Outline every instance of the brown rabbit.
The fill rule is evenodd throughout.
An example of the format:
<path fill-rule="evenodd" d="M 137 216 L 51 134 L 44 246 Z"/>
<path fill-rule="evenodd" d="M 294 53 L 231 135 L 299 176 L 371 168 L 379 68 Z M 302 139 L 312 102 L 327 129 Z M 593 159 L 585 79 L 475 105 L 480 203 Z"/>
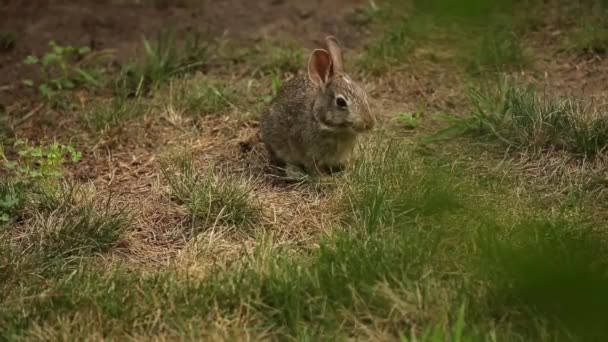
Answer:
<path fill-rule="evenodd" d="M 366 92 L 345 73 L 341 50 L 334 36 L 327 36 L 326 41 L 328 50 L 317 49 L 312 52 L 308 62 L 308 76 L 300 75 L 286 82 L 282 87 L 268 109 L 261 116 L 261 131 L 262 139 L 269 152 L 272 166 L 284 169 L 287 163 L 296 165 L 310 173 L 329 173 L 342 170 L 349 159 L 356 144 L 357 136 L 361 133 L 372 129 L 376 121 L 371 112 Z"/>

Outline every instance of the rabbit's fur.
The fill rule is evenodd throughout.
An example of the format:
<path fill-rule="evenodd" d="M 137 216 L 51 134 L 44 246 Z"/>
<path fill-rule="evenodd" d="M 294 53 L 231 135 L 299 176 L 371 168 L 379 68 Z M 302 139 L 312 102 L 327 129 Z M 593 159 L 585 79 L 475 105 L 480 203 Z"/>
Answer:
<path fill-rule="evenodd" d="M 341 50 L 335 38 L 329 35 L 326 40 L 328 50 L 317 49 L 312 52 L 308 64 L 308 75 L 300 75 L 284 83 L 271 105 L 261 116 L 261 138 L 268 149 L 273 167 L 284 168 L 288 162 L 300 167 L 311 173 L 330 172 L 342 170 L 349 159 L 356 144 L 357 136 L 361 133 L 372 129 L 376 121 L 371 111 L 366 92 L 351 79 L 344 71 Z"/>

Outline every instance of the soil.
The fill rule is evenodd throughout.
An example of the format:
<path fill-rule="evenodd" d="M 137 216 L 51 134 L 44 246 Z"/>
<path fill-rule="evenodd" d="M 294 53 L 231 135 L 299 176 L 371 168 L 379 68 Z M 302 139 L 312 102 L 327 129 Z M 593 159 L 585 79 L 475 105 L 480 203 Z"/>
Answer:
<path fill-rule="evenodd" d="M 88 46 L 94 50 L 115 49 L 117 59 L 122 62 L 135 55 L 142 46 L 142 38 L 152 37 L 161 29 L 173 28 L 179 33 L 192 31 L 227 37 L 238 41 L 289 38 L 309 47 L 318 45 L 326 34 L 335 34 L 346 48 L 356 45 L 361 38 L 361 30 L 346 23 L 346 16 L 367 2 L 360 0 L 318 0 L 306 1 L 272 0 L 251 1 L 247 0 L 200 0 L 196 1 L 180 0 L 78 0 L 1 0 L 0 5 L 0 32 L 11 32 L 16 34 L 16 42 L 12 48 L 0 53 L 0 105 L 7 107 L 12 103 L 33 95 L 33 91 L 20 84 L 23 79 L 36 79 L 35 69 L 22 64 L 25 57 L 31 54 L 42 55 L 48 48 L 48 42 L 54 40 L 61 45 Z"/>

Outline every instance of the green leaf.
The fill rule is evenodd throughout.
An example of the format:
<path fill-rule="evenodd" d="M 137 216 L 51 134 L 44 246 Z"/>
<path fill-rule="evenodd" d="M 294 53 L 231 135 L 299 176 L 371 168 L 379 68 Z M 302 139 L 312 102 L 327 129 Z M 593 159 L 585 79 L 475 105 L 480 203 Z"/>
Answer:
<path fill-rule="evenodd" d="M 420 116 L 416 113 L 402 113 L 398 115 L 397 119 L 408 127 L 411 128 L 417 128 L 420 124 Z"/>
<path fill-rule="evenodd" d="M 10 221 L 10 217 L 9 217 L 8 213 L 2 213 L 0 216 L 0 221 L 4 222 L 8 222 Z"/>
<path fill-rule="evenodd" d="M 85 46 L 83 47 L 78 48 L 78 54 L 83 55 L 88 53 L 92 50 L 89 47 Z"/>
<path fill-rule="evenodd" d="M 43 84 L 39 85 L 39 91 L 44 95 L 48 97 L 52 96 L 54 92 L 47 84 Z"/>
<path fill-rule="evenodd" d="M 48 66 L 48 65 L 57 61 L 60 59 L 58 55 L 53 53 L 49 53 L 44 56 L 43 57 L 41 62 L 43 66 Z"/>
<path fill-rule="evenodd" d="M 12 196 L 6 195 L 4 199 L 2 200 L 0 200 L 0 207 L 7 209 L 15 207 L 19 202 L 19 201 L 16 197 Z"/>
<path fill-rule="evenodd" d="M 32 148 L 30 151 L 30 155 L 34 157 L 41 157 L 43 156 L 42 149 L 38 147 L 36 148 Z"/>
<path fill-rule="evenodd" d="M 71 80 L 67 79 L 62 82 L 63 88 L 68 89 L 73 89 L 75 88 L 75 84 Z"/>
<path fill-rule="evenodd" d="M 16 168 L 17 164 L 17 162 L 13 161 L 8 161 L 4 163 L 5 167 L 11 169 L 12 169 Z"/>
<path fill-rule="evenodd" d="M 99 83 L 92 74 L 80 68 L 75 68 L 76 72 L 86 81 L 98 87 Z"/>
<path fill-rule="evenodd" d="M 156 55 L 149 42 L 147 39 L 144 39 L 144 47 L 146 51 L 147 54 L 151 56 L 155 56 Z"/>
<path fill-rule="evenodd" d="M 23 63 L 27 65 L 31 65 L 36 64 L 40 61 L 39 60 L 36 56 L 32 55 L 30 55 L 26 57 Z"/>
<path fill-rule="evenodd" d="M 70 150 L 70 154 L 71 156 L 72 162 L 76 163 L 80 161 L 82 158 L 82 153 L 78 151 L 74 150 Z"/>

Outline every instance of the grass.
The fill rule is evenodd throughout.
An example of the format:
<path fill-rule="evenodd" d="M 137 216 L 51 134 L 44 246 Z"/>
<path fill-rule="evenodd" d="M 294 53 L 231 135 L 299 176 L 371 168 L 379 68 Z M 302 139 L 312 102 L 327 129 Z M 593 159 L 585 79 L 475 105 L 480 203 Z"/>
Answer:
<path fill-rule="evenodd" d="M 593 157 L 604 152 L 608 144 L 608 114 L 604 108 L 589 106 L 575 99 L 568 98 L 556 99 L 530 89 L 517 88 L 504 81 L 497 86 L 483 90 L 475 90 L 471 92 L 471 98 L 475 109 L 471 121 L 471 128 L 481 134 L 493 136 L 512 149 L 521 150 L 549 151 L 564 150 L 580 158 Z"/>
<path fill-rule="evenodd" d="M 468 71 L 474 75 L 482 75 L 490 73 L 496 73 L 513 70 L 518 71 L 528 66 L 529 62 L 520 39 L 515 31 L 508 27 L 496 27 L 481 35 L 481 37 L 475 45 L 470 55 L 468 63 Z"/>
<path fill-rule="evenodd" d="M 285 74 L 296 74 L 301 70 L 305 69 L 307 60 L 303 50 L 294 43 L 266 43 L 247 52 L 245 56 L 247 63 L 253 66 L 253 74 L 264 76 L 280 75 L 281 77 Z"/>
<path fill-rule="evenodd" d="M 93 55 L 90 48 L 86 46 L 81 47 L 65 46 L 60 45 L 52 40 L 49 43 L 49 51 L 40 57 L 34 55 L 30 55 L 24 60 L 24 64 L 28 65 L 37 66 L 44 77 L 37 87 L 39 92 L 49 103 L 55 107 L 67 108 L 69 103 L 65 93 L 81 87 L 98 88 L 102 86 L 102 76 L 103 70 L 83 63 Z M 33 80 L 23 80 L 24 85 L 34 86 Z"/>
<path fill-rule="evenodd" d="M 0 215 L 7 218 L 0 231 L 0 340 L 123 339 L 264 340 L 400 340 L 404 341 L 485 340 L 606 340 L 603 318 L 608 315 L 608 256 L 605 243 L 605 201 L 591 195 L 605 188 L 606 116 L 604 108 L 570 98 L 557 98 L 507 82 L 493 83 L 504 73 L 530 68 L 534 50 L 526 50 L 529 28 L 506 1 L 497 4 L 506 10 L 499 15 L 487 1 L 467 0 L 454 7 L 449 1 L 375 2 L 352 19 L 374 30 L 367 50 L 361 47 L 360 71 L 381 116 L 392 110 L 396 124 L 362 139 L 353 164 L 341 176 L 322 179 L 303 178 L 301 184 L 281 184 L 264 180 L 265 155 L 258 140 L 256 120 L 235 120 L 275 95 L 287 75 L 305 70 L 306 52 L 295 45 L 278 41 L 240 50 L 221 41 L 185 41 L 165 31 L 156 42 L 146 41 L 142 56 L 108 79 L 117 80 L 113 93 L 82 92 L 87 104 L 83 112 L 57 111 L 61 124 L 70 125 L 77 114 L 89 130 L 109 131 L 121 126 L 114 135 L 88 140 L 79 136 L 79 127 L 65 127 L 70 136 L 39 127 L 35 120 L 16 128 L 15 136 L 56 136 L 63 144 L 27 144 L 7 147 L 0 179 Z M 459 116 L 452 131 L 473 133 L 468 138 L 421 146 L 416 140 L 444 124 L 427 115 L 427 109 Z M 585 187 L 545 185 L 535 169 L 553 172 L 552 163 L 562 163 L 562 176 L 587 178 Z M 460 81 L 470 75 L 483 86 L 464 94 Z M 83 157 L 66 143 L 75 136 L 87 159 L 81 164 L 68 162 Z M 530 156 L 524 161 L 512 159 L 518 155 Z M 582 172 L 593 162 L 593 173 Z M 469 103 L 457 102 L 469 95 Z"/>
<path fill-rule="evenodd" d="M 408 57 L 413 49 L 414 45 L 412 30 L 415 25 L 411 24 L 403 18 L 399 18 L 391 21 L 384 30 L 384 34 L 370 46 L 367 52 L 359 59 L 358 63 L 360 68 L 376 75 L 383 74 L 394 68 L 406 63 Z M 386 20 L 387 15 L 377 14 L 374 18 L 380 21 Z"/>
<path fill-rule="evenodd" d="M 136 96 L 148 94 L 149 90 L 174 77 L 180 76 L 204 66 L 209 57 L 212 46 L 208 41 L 204 41 L 199 34 L 191 34 L 186 36 L 181 46 L 177 41 L 173 30 L 160 31 L 154 44 L 148 40 L 144 38 L 144 56 L 138 60 L 125 65 L 115 81 L 115 90 L 116 94 L 123 97 Z"/>
<path fill-rule="evenodd" d="M 4 167 L 7 171 L 6 176 L 0 183 L 0 224 L 6 224 L 10 223 L 20 216 L 19 211 L 32 199 L 32 195 L 43 193 L 56 193 L 64 173 L 64 165 L 68 160 L 76 164 L 81 158 L 81 153 L 71 146 L 54 143 L 46 145 L 42 144 L 36 145 L 24 140 L 16 140 L 13 145 L 14 153 L 18 156 L 14 159 L 9 159 L 4 152 L 4 147 L 0 144 L 0 158 Z"/>
<path fill-rule="evenodd" d="M 603 55 L 608 52 L 608 21 L 605 15 L 608 11 L 604 10 L 600 12 L 603 13 L 592 17 L 585 17 L 585 21 L 580 24 L 579 28 L 575 30 L 573 41 L 574 39 L 573 45 L 575 50 L 583 53 Z"/>
<path fill-rule="evenodd" d="M 193 232 L 207 229 L 218 224 L 247 228 L 256 222 L 260 211 L 252 194 L 253 186 L 250 180 L 244 179 L 213 170 L 203 173 L 197 173 L 191 157 L 183 155 L 174 158 L 174 160 L 164 163 L 162 171 L 165 179 L 168 183 L 171 190 L 171 194 L 174 199 L 188 208 L 191 218 L 191 226 Z"/>
<path fill-rule="evenodd" d="M 163 87 L 165 83 L 171 82 L 167 112 L 180 114 L 199 112 L 208 113 L 218 111 L 229 105 L 231 96 L 225 89 L 225 85 L 214 85 L 205 81 L 199 83 L 180 81 L 186 75 L 202 68 L 212 56 L 213 43 L 203 40 L 201 34 L 187 34 L 181 44 L 176 38 L 176 32 L 169 30 L 159 31 L 155 43 L 144 38 L 144 49 L 145 53 L 142 58 L 123 65 L 117 76 L 113 80 L 114 96 L 111 100 L 95 101 L 84 111 L 83 120 L 87 126 L 97 131 L 111 129 L 122 125 L 129 120 L 149 112 L 151 108 L 146 105 L 147 101 L 143 97 L 151 97 L 161 92 L 151 92 Z M 177 89 L 173 90 L 173 84 L 178 84 Z"/>
<path fill-rule="evenodd" d="M 408 65 L 417 64 L 417 57 L 436 64 L 459 69 L 467 69 L 472 75 L 477 76 L 526 67 L 528 62 L 517 28 L 527 24 L 525 10 L 515 11 L 510 1 L 503 1 L 490 4 L 482 1 L 468 1 L 455 7 L 448 1 L 413 2 L 397 4 L 389 1 L 373 11 L 369 16 L 382 33 L 370 45 L 359 61 L 360 68 L 375 75 L 381 75 L 406 70 Z M 459 60 L 461 65 L 452 61 Z"/>
<path fill-rule="evenodd" d="M 63 332 L 83 333 L 117 337 L 126 334 L 141 336 L 205 336 L 213 329 L 208 322 L 222 320 L 237 334 L 249 334 L 286 339 L 341 339 L 353 334 L 371 339 L 385 337 L 435 340 L 450 336 L 471 340 L 494 336 L 499 339 L 574 338 L 604 337 L 600 317 L 605 317 L 606 253 L 594 232 L 576 212 L 553 213 L 528 207 L 517 198 L 506 195 L 499 201 L 480 204 L 479 197 L 498 195 L 486 194 L 466 178 L 440 165 L 428 164 L 398 143 L 379 140 L 349 176 L 343 204 L 346 211 L 343 226 L 308 255 L 294 254 L 279 247 L 268 248 L 263 241 L 249 259 L 236 269 L 221 271 L 202 279 L 177 274 L 168 269 L 149 274 L 116 268 L 105 271 L 85 264 L 66 276 L 55 277 L 47 285 L 46 295 L 21 296 L 19 303 L 5 297 L 1 316 L 6 336 L 55 336 Z M 173 184 L 174 195 L 192 203 L 192 191 L 200 191 L 190 167 L 181 167 L 188 172 L 181 177 L 191 180 Z M 19 290 L 36 294 L 36 284 Z M 387 167 L 382 167 L 383 160 L 393 160 Z"/>
<path fill-rule="evenodd" d="M 95 131 L 100 131 L 109 130 L 118 127 L 131 119 L 142 116 L 149 111 L 145 104 L 145 100 L 141 98 L 126 98 L 119 96 L 108 100 L 95 100 L 84 109 L 82 115 L 82 122 L 89 128 Z"/>
<path fill-rule="evenodd" d="M 191 118 L 222 114 L 236 107 L 235 104 L 241 98 L 238 88 L 224 81 L 213 80 L 208 77 L 196 77 L 192 78 L 177 79 L 171 82 L 160 91 L 156 92 L 156 98 L 159 105 L 168 118 L 182 117 Z"/>

